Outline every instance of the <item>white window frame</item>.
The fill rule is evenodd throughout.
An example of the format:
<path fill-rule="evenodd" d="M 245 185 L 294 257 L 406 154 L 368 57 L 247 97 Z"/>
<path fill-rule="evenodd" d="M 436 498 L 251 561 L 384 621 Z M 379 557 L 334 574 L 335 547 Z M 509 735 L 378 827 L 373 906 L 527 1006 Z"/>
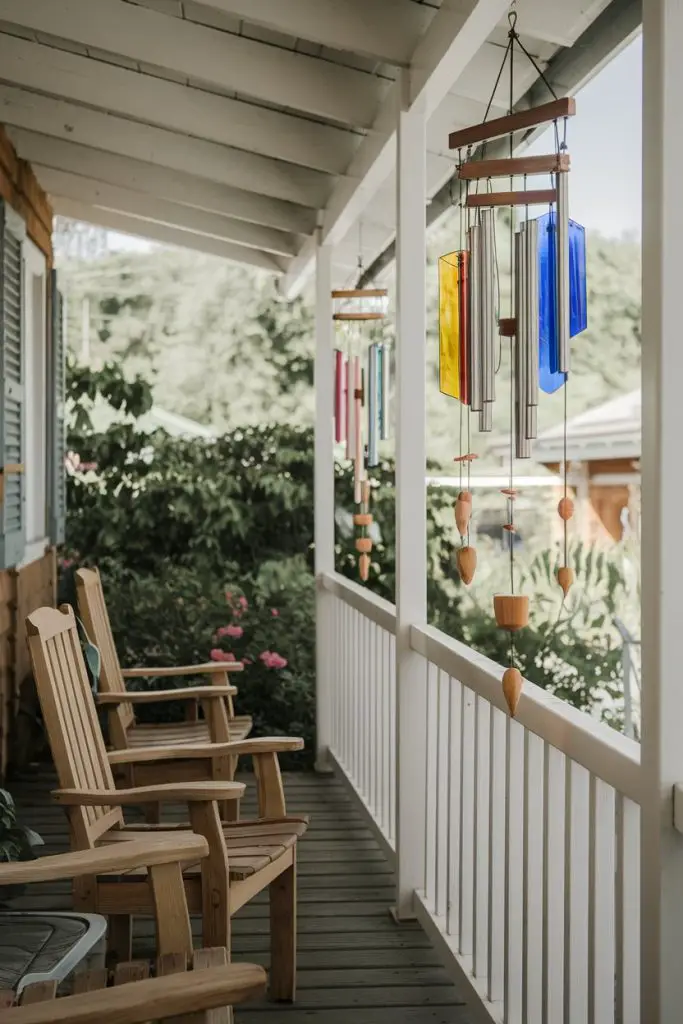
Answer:
<path fill-rule="evenodd" d="M 47 292 L 48 270 L 46 257 L 30 239 L 24 241 L 24 306 L 23 333 L 25 380 L 24 421 L 24 475 L 25 483 L 26 539 L 22 566 L 41 557 L 49 543 L 47 516 L 48 453 L 47 449 L 48 429 L 47 417 L 48 413 L 47 391 L 48 385 L 47 346 Z"/>

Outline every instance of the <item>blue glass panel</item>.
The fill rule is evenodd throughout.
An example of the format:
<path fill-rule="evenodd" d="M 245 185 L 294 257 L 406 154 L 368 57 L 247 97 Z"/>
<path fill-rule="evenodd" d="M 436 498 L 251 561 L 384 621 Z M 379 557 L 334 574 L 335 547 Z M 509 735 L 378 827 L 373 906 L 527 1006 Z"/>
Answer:
<path fill-rule="evenodd" d="M 555 213 L 551 212 L 538 218 L 539 298 L 539 387 L 546 393 L 554 393 L 565 383 L 566 375 L 558 371 L 559 350 L 557 336 L 555 296 Z M 570 317 L 570 336 L 574 337 L 587 328 L 587 302 L 585 228 L 570 219 L 569 224 Z"/>

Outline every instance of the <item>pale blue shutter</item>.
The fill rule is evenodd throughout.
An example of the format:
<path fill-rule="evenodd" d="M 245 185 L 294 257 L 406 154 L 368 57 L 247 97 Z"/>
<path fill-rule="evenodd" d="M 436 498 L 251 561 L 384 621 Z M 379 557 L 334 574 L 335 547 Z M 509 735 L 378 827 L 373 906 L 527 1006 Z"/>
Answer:
<path fill-rule="evenodd" d="M 49 429 L 48 454 L 48 514 L 49 532 L 52 543 L 56 545 L 62 544 L 65 538 L 66 498 L 65 447 L 66 442 L 65 425 L 65 345 L 62 296 L 58 289 L 57 274 L 53 269 L 51 273 L 51 321 L 48 387 Z"/>
<path fill-rule="evenodd" d="M 14 567 L 23 558 L 25 542 L 24 437 L 24 375 L 25 371 L 23 338 L 24 274 L 23 242 L 26 232 L 24 221 L 3 199 L 0 203 L 0 453 L 2 461 L 4 490 L 0 520 L 0 568 Z"/>

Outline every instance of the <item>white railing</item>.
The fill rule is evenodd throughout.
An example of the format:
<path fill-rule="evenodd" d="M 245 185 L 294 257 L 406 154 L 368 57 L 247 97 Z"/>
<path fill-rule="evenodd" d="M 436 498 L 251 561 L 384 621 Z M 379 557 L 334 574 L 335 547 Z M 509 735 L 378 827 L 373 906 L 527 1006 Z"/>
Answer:
<path fill-rule="evenodd" d="M 395 691 L 395 610 L 392 605 L 343 577 L 325 574 L 321 583 L 331 595 L 331 607 L 327 614 L 326 636 L 332 668 L 330 675 L 333 685 L 330 755 L 350 785 L 376 830 L 389 856 L 393 857 L 395 839 L 396 725 Z"/>
<path fill-rule="evenodd" d="M 412 627 L 411 646 L 423 659 L 424 674 L 419 683 L 426 705 L 426 730 L 413 738 L 425 753 L 425 835 L 410 838 L 424 846 L 424 887 L 413 896 L 416 915 L 445 958 L 454 965 L 471 1003 L 494 1021 L 512 1024 L 635 1024 L 639 1019 L 639 886 L 640 768 L 638 744 L 527 682 L 514 722 L 508 718 L 500 686 L 501 668 L 435 628 Z M 336 662 L 338 691 L 334 707 L 335 761 L 362 799 L 378 830 L 393 840 L 395 697 L 392 658 L 377 659 L 377 652 L 395 627 L 395 609 L 340 577 L 330 575 L 324 586 L 335 594 L 332 654 Z"/>

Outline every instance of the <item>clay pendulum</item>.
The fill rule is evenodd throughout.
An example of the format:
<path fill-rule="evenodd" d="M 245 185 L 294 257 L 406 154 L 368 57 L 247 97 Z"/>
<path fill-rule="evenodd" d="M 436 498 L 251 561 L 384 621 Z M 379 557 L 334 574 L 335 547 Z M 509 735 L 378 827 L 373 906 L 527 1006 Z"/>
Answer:
<path fill-rule="evenodd" d="M 567 565 L 567 523 L 573 517 L 574 511 L 574 504 L 571 498 L 566 496 L 567 485 L 566 482 L 567 464 L 565 460 L 564 468 L 565 480 L 565 496 L 558 502 L 558 515 L 563 522 L 564 544 L 564 558 L 565 564 L 557 569 L 556 575 L 558 583 L 562 590 L 565 598 L 574 581 L 575 575 L 573 569 Z"/>
<path fill-rule="evenodd" d="M 354 523 L 359 529 L 359 535 L 355 542 L 356 549 L 359 554 L 359 573 L 362 581 L 366 582 L 369 576 L 370 562 L 370 556 L 372 549 L 372 540 L 369 534 L 369 529 L 373 521 L 373 516 L 369 513 L 370 491 L 370 485 L 368 480 L 364 480 L 361 485 L 361 496 L 360 511 L 354 515 Z"/>

